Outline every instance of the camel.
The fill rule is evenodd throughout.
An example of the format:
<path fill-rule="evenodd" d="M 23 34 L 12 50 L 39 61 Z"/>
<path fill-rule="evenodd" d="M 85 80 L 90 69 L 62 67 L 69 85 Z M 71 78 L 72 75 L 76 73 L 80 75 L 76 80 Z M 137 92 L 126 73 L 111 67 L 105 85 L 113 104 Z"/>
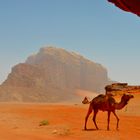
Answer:
<path fill-rule="evenodd" d="M 85 124 L 84 129 L 87 130 L 87 127 L 86 127 L 89 115 L 94 111 L 93 121 L 97 130 L 99 129 L 96 123 L 96 116 L 99 110 L 103 111 L 107 111 L 108 113 L 108 121 L 107 130 L 109 130 L 110 117 L 111 111 L 114 114 L 117 120 L 116 130 L 117 129 L 118 131 L 119 125 L 119 119 L 117 115 L 116 114 L 115 110 L 119 110 L 126 106 L 127 105 L 129 100 L 135 96 L 128 94 L 130 95 L 124 94 L 123 94 L 122 98 L 121 96 L 121 100 L 118 104 L 113 97 L 114 96 L 109 95 L 105 95 L 101 94 L 99 95 L 92 100 L 90 101 L 89 102 L 86 96 L 85 99 L 81 102 L 84 104 L 90 104 L 89 107 L 88 112 L 85 119 Z"/>

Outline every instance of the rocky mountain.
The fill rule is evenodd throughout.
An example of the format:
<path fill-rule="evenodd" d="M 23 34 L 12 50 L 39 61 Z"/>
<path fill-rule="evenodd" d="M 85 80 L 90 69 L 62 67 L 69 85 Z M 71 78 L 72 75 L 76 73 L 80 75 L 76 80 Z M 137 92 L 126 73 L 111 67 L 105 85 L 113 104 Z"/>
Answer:
<path fill-rule="evenodd" d="M 0 87 L 0 101 L 12 101 L 35 102 L 54 102 L 70 100 L 74 99 L 78 96 L 74 93 L 78 89 L 86 90 L 95 92 L 99 92 L 104 89 L 105 85 L 109 83 L 109 80 L 107 74 L 107 70 L 100 64 L 91 61 L 78 54 L 73 52 L 69 52 L 61 48 L 49 47 L 44 47 L 46 48 L 41 48 L 39 52 L 33 55 L 29 56 L 25 62 L 17 65 L 13 67 L 11 72 L 8 76 L 4 83 Z"/>

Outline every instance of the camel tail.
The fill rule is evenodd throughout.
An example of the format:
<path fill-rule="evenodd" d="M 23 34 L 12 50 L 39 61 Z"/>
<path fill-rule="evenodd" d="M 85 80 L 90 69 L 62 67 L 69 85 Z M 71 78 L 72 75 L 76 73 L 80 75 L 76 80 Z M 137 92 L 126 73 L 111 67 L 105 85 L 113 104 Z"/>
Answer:
<path fill-rule="evenodd" d="M 91 102 L 91 100 L 90 102 L 86 96 L 82 102 L 84 104 L 90 104 Z"/>

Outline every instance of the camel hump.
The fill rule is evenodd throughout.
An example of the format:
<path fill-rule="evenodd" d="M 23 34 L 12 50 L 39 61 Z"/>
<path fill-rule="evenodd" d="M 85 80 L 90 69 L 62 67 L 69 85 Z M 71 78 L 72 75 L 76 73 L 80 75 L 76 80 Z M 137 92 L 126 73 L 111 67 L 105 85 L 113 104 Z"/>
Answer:
<path fill-rule="evenodd" d="M 103 102 L 106 98 L 106 96 L 102 94 L 99 95 L 92 100 L 92 102 L 99 103 L 99 102 Z"/>
<path fill-rule="evenodd" d="M 105 98 L 105 95 L 103 94 L 101 94 L 96 97 L 100 98 Z"/>
<path fill-rule="evenodd" d="M 111 96 L 101 94 L 99 95 L 92 100 L 92 103 L 95 104 L 102 104 L 106 103 L 110 105 L 113 105 L 115 103 L 115 99 Z"/>

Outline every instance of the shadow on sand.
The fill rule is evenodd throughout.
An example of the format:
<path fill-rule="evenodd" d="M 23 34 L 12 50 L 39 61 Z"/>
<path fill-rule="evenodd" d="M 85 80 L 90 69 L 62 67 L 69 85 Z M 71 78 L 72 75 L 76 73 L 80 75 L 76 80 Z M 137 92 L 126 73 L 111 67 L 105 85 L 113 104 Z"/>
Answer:
<path fill-rule="evenodd" d="M 87 130 L 83 129 L 81 130 L 84 131 L 99 131 L 96 129 L 85 129 Z"/>

